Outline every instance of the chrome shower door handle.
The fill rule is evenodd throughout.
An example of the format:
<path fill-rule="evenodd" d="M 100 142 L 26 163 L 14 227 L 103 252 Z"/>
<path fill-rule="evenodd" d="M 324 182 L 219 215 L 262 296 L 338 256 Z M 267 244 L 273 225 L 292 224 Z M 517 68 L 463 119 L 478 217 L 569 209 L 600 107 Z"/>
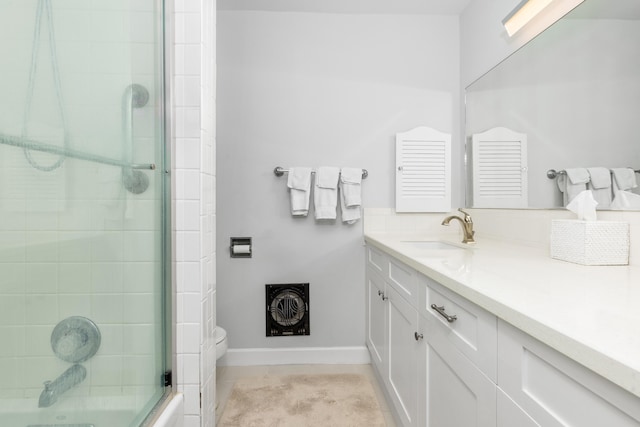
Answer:
<path fill-rule="evenodd" d="M 445 307 L 443 306 L 438 306 L 435 304 L 431 304 L 431 308 L 447 320 L 447 322 L 452 323 L 457 320 L 457 316 L 455 315 L 450 315 L 445 312 Z"/>

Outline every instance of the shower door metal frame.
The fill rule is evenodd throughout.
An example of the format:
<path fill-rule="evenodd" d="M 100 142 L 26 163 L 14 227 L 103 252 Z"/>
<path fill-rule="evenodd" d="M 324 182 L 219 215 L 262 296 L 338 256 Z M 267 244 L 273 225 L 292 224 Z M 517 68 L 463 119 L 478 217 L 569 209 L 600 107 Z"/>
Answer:
<path fill-rule="evenodd" d="M 173 384 L 177 370 L 175 317 L 176 313 L 175 299 L 176 289 L 175 271 L 172 267 L 175 256 L 175 251 L 173 231 L 175 227 L 175 216 L 173 198 L 175 187 L 171 172 L 174 168 L 173 161 L 175 154 L 173 142 L 173 129 L 171 117 L 172 105 L 172 87 L 171 80 L 173 68 L 174 12 L 173 1 L 155 0 L 155 8 L 161 12 L 160 23 L 161 33 L 156 36 L 162 42 L 157 44 L 157 61 L 156 68 L 161 75 L 162 88 L 158 92 L 158 96 L 162 99 L 159 103 L 159 116 L 163 120 L 162 129 L 162 138 L 163 147 L 161 161 L 158 168 L 161 175 L 162 197 L 162 217 L 161 221 L 162 235 L 162 302 L 164 314 L 162 322 L 162 335 L 164 339 L 164 346 L 162 355 L 164 374 L 157 380 L 162 382 L 164 386 L 163 394 L 156 404 L 143 420 L 140 426 L 151 426 L 162 412 L 174 394 L 176 389 Z"/>

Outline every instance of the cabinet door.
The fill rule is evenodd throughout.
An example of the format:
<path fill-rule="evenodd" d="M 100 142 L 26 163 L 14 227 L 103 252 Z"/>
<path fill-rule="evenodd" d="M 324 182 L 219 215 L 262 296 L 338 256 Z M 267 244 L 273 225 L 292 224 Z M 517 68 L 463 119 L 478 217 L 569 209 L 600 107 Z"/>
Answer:
<path fill-rule="evenodd" d="M 417 331 L 418 321 L 417 310 L 413 307 L 393 289 L 388 286 L 388 371 L 387 380 L 389 393 L 403 426 L 417 426 L 419 375 L 418 376 L 420 347 L 425 345 L 414 337 Z"/>
<path fill-rule="evenodd" d="M 425 392 L 426 404 L 423 408 L 426 427 L 461 427 L 465 426 L 484 427 L 496 427 L 496 385 L 491 381 L 458 350 L 446 337 L 446 333 L 442 326 L 430 321 L 429 326 L 429 336 L 426 343 L 426 355 L 425 362 L 426 388 Z"/>
<path fill-rule="evenodd" d="M 501 321 L 498 324 L 498 386 L 518 405 L 540 425 L 546 427 L 640 427 L 640 400 L 635 396 L 523 332 Z"/>
<path fill-rule="evenodd" d="M 385 377 L 386 347 L 386 341 L 387 307 L 385 291 L 385 283 L 380 276 L 368 268 L 366 274 L 366 295 L 367 299 L 366 312 L 366 334 L 367 345 L 374 365 L 383 378 Z"/>
<path fill-rule="evenodd" d="M 497 390 L 497 427 L 539 427 L 541 426 L 537 423 L 527 414 L 511 399 L 498 387 Z"/>

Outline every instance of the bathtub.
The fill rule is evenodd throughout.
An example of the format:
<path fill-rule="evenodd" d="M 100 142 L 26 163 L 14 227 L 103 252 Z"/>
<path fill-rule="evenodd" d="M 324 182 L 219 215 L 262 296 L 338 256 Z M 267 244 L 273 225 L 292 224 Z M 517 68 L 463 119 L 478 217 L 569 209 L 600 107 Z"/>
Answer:
<path fill-rule="evenodd" d="M 41 409 L 37 407 L 37 400 L 29 399 L 11 400 L 3 400 L 3 409 L 0 413 L 0 422 L 3 427 L 88 427 L 102 427 L 129 426 L 137 415 L 133 408 L 127 407 L 109 410 L 109 406 L 101 406 L 99 402 L 95 405 L 96 409 L 87 409 L 88 405 L 82 405 L 82 411 L 59 409 L 52 410 L 48 409 Z"/>
<path fill-rule="evenodd" d="M 173 395 L 165 406 L 161 410 L 161 411 L 150 425 L 154 427 L 184 427 L 184 401 L 182 393 L 178 393 Z"/>
<path fill-rule="evenodd" d="M 93 397 L 84 399 L 80 403 L 76 402 L 72 405 L 62 401 L 55 407 L 39 409 L 37 399 L 3 399 L 0 411 L 0 427 L 129 427 L 138 422 L 139 413 L 133 405 L 130 398 L 115 397 L 103 398 Z M 160 408 L 151 422 L 146 426 L 161 427 L 183 427 L 184 409 L 183 398 L 182 394 L 175 394 Z"/>

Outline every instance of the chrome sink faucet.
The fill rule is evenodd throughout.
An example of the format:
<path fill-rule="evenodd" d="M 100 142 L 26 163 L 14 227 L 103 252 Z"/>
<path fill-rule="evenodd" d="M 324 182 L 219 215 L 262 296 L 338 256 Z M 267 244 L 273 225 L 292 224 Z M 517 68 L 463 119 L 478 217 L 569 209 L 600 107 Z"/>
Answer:
<path fill-rule="evenodd" d="M 462 227 L 463 233 L 463 239 L 462 243 L 469 244 L 475 243 L 474 236 L 475 232 L 473 229 L 473 223 L 472 219 L 470 215 L 459 208 L 458 210 L 464 215 L 463 219 L 456 215 L 448 216 L 443 220 L 442 225 L 449 226 L 450 220 L 454 219 L 459 221 Z"/>

